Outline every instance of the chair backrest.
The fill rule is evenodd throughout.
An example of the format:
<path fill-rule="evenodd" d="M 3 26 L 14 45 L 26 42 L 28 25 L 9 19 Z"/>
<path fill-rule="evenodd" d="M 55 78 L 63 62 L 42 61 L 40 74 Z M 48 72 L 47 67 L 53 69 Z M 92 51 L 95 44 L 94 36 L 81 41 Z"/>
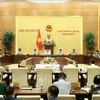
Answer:
<path fill-rule="evenodd" d="M 40 98 L 40 95 L 18 95 L 17 98 L 21 100 L 40 100 L 41 96 Z"/>
<path fill-rule="evenodd" d="M 51 68 L 38 68 L 36 69 L 37 75 L 37 86 L 39 87 L 41 83 L 43 84 L 43 88 L 48 88 L 52 83 L 52 75 L 53 69 Z"/>
<path fill-rule="evenodd" d="M 28 68 L 14 68 L 16 69 L 11 69 L 12 73 L 12 83 L 19 83 L 19 86 L 27 86 L 28 85 L 27 80 L 27 76 Z"/>
<path fill-rule="evenodd" d="M 92 96 L 92 100 L 100 100 L 100 95 L 96 94 L 98 95 L 94 94 Z"/>
<path fill-rule="evenodd" d="M 71 89 L 73 90 L 81 88 L 80 87 L 80 82 L 71 82 Z"/>
<path fill-rule="evenodd" d="M 75 95 L 58 95 L 58 100 L 75 100 Z"/>
<path fill-rule="evenodd" d="M 77 68 L 63 68 L 63 72 L 67 75 L 67 80 L 71 82 L 78 82 L 78 73 L 79 69 Z"/>
<path fill-rule="evenodd" d="M 93 85 L 93 80 L 95 75 L 100 74 L 100 67 L 95 67 L 97 68 L 89 68 L 87 69 L 88 73 L 88 77 L 87 86 L 89 86 Z"/>
<path fill-rule="evenodd" d="M 2 74 L 2 68 L 0 68 L 0 74 Z"/>
<path fill-rule="evenodd" d="M 6 65 L 6 69 L 7 67 L 10 72 L 12 68 L 13 69 L 18 68 L 18 64 L 9 64 L 11 65 Z"/>
<path fill-rule="evenodd" d="M 3 95 L 0 95 L 0 99 L 3 98 L 4 98 Z"/>

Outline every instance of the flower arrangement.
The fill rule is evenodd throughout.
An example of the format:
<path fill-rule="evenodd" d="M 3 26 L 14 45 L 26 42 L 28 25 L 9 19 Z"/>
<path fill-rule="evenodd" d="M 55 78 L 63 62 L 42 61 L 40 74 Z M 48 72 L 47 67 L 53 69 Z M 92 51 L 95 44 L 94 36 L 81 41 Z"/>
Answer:
<path fill-rule="evenodd" d="M 49 40 L 45 39 L 43 42 L 44 47 L 45 46 L 52 45 L 50 46 L 55 46 L 55 44 L 53 40 L 54 39 L 47 39 Z"/>
<path fill-rule="evenodd" d="M 57 60 L 56 62 L 55 58 L 49 57 L 45 57 L 39 62 L 42 64 L 57 64 Z"/>

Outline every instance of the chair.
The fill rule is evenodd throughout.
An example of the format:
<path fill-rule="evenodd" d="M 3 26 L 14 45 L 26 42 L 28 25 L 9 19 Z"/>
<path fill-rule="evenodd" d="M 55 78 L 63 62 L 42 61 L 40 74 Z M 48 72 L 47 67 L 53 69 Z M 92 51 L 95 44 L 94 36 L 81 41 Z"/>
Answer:
<path fill-rule="evenodd" d="M 75 98 L 76 100 L 75 95 L 58 95 L 58 100 L 75 100 Z"/>
<path fill-rule="evenodd" d="M 78 82 L 78 73 L 79 69 L 77 68 L 63 68 L 63 72 L 66 73 L 67 77 L 67 80 L 71 82 Z"/>
<path fill-rule="evenodd" d="M 3 98 L 4 98 L 3 95 L 0 95 L 0 99 Z"/>
<path fill-rule="evenodd" d="M 12 83 L 19 83 L 19 86 L 27 86 L 28 85 L 27 80 L 27 76 L 28 68 L 14 68 L 16 69 L 11 69 L 12 73 Z"/>
<path fill-rule="evenodd" d="M 43 88 L 48 88 L 52 83 L 52 75 L 53 69 L 51 68 L 38 68 L 36 69 L 37 73 L 37 86 L 40 86 L 41 82 L 43 84 Z"/>
<path fill-rule="evenodd" d="M 40 95 L 18 95 L 17 98 L 21 100 L 40 100 L 41 96 L 40 98 Z"/>
<path fill-rule="evenodd" d="M 93 94 L 92 96 L 92 100 L 100 100 L 100 94 Z"/>
<path fill-rule="evenodd" d="M 71 82 L 71 89 L 73 90 L 81 88 L 80 87 L 80 82 Z"/>
<path fill-rule="evenodd" d="M 2 74 L 2 68 L 0 68 L 0 74 Z"/>
<path fill-rule="evenodd" d="M 18 68 L 18 64 L 9 64 L 11 65 L 6 65 L 5 68 L 10 71 L 12 70 L 10 69 L 17 68 Z"/>
<path fill-rule="evenodd" d="M 87 69 L 88 73 L 88 77 L 87 86 L 89 86 L 93 85 L 93 80 L 95 75 L 100 74 L 100 67 L 95 67 L 97 68 L 89 68 Z"/>

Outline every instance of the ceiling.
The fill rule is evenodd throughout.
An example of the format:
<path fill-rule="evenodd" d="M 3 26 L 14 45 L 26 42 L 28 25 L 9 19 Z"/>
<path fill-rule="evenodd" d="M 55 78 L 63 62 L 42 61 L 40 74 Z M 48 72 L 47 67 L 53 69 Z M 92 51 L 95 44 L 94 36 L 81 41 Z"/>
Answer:
<path fill-rule="evenodd" d="M 100 2 L 100 0 L 71 0 L 71 1 L 78 1 L 78 2 L 81 2 L 81 1 L 87 1 L 87 2 Z M 27 0 L 0 0 L 0 2 L 9 2 L 9 1 L 15 1 L 16 2 L 16 1 L 27 1 Z M 42 1 L 42 0 L 37 0 L 37 1 Z M 45 0 L 43 0 L 44 2 Z M 50 0 L 47 0 L 50 1 Z M 56 1 L 56 0 L 53 1 Z M 35 0 L 36 1 L 36 0 Z"/>

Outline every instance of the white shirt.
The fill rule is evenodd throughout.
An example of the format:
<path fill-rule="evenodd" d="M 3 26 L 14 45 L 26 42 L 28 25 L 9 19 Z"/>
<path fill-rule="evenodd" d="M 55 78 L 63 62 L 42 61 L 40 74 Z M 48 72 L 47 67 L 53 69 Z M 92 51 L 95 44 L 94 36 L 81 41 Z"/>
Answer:
<path fill-rule="evenodd" d="M 32 55 L 39 55 L 38 51 L 34 51 L 33 50 Z"/>
<path fill-rule="evenodd" d="M 47 50 L 49 51 L 45 50 L 43 55 L 51 55 L 51 50 Z"/>
<path fill-rule="evenodd" d="M 75 68 L 76 66 L 72 64 L 67 64 L 69 65 L 65 65 L 64 68 Z"/>
<path fill-rule="evenodd" d="M 23 55 L 23 51 L 17 51 L 17 55 Z"/>
<path fill-rule="evenodd" d="M 64 55 L 63 51 L 58 51 L 57 55 Z"/>
<path fill-rule="evenodd" d="M 78 53 L 74 52 L 69 53 L 72 55 L 78 55 L 76 54 Z"/>
<path fill-rule="evenodd" d="M 59 94 L 70 94 L 71 88 L 71 83 L 66 81 L 62 79 L 60 79 L 60 80 L 53 83 L 53 85 L 57 86 L 59 89 Z"/>
<path fill-rule="evenodd" d="M 88 68 L 97 68 L 100 67 L 94 64 L 90 64 L 92 65 L 88 66 Z"/>

